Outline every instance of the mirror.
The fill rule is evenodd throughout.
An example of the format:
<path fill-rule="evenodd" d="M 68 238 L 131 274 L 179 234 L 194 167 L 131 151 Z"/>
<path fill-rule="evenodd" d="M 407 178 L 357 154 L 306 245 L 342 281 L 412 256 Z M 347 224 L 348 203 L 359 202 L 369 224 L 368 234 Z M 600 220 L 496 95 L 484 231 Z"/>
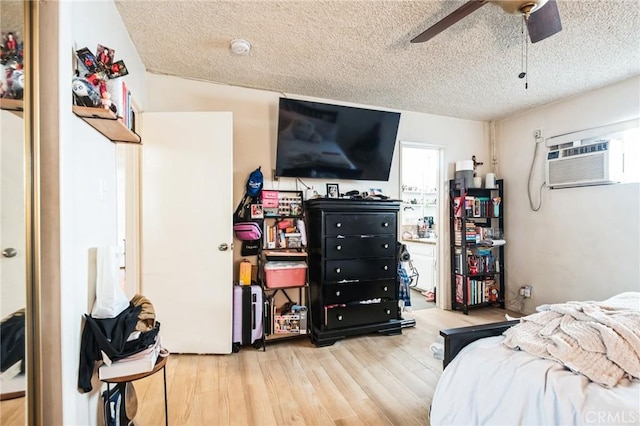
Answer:
<path fill-rule="evenodd" d="M 30 180 L 27 176 L 31 163 L 25 135 L 26 124 L 23 115 L 24 82 L 23 65 L 24 49 L 29 47 L 24 43 L 25 29 L 25 11 L 30 2 L 16 1 L 0 1 L 0 41 L 2 48 L 0 60 L 0 246 L 0 409 L 2 424 L 24 425 L 27 417 L 25 392 L 26 388 L 25 308 L 27 308 L 27 270 L 32 261 L 27 248 L 28 221 L 31 216 L 26 210 Z"/>

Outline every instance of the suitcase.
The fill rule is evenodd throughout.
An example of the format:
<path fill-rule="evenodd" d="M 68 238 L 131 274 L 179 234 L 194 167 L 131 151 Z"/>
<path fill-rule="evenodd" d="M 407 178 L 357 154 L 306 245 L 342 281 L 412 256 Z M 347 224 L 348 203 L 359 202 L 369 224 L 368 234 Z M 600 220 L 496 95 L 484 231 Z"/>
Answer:
<path fill-rule="evenodd" d="M 261 286 L 257 285 L 235 285 L 233 292 L 233 352 L 239 352 L 240 346 L 251 345 L 257 349 L 264 348 L 263 309 L 263 294 Z"/>

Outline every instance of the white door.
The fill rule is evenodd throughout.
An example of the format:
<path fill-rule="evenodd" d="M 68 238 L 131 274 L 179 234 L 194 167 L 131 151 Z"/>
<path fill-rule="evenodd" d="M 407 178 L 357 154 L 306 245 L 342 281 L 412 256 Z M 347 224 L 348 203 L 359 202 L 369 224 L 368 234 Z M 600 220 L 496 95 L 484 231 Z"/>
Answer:
<path fill-rule="evenodd" d="M 1 132 L 0 137 L 0 212 L 1 216 L 0 225 L 0 251 L 2 255 L 0 259 L 0 320 L 19 309 L 25 308 L 26 302 L 26 259 L 25 255 L 26 245 L 25 200 L 25 161 L 24 122 L 22 118 L 3 109 L 0 113 Z"/>
<path fill-rule="evenodd" d="M 232 195 L 233 142 L 232 133 L 232 114 L 228 112 L 174 112 L 168 113 L 143 113 L 142 184 L 142 292 L 153 303 L 157 318 L 161 323 L 160 333 L 163 344 L 170 352 L 219 354 L 232 353 L 232 280 L 233 254 L 231 246 L 233 240 L 232 227 L 233 200 Z"/>

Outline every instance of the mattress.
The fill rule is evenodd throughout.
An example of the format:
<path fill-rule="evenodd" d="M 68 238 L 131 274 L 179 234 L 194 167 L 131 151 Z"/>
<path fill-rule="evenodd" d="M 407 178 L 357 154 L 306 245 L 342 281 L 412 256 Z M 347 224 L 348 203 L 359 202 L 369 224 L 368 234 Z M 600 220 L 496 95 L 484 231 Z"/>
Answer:
<path fill-rule="evenodd" d="M 615 387 L 607 388 L 592 382 L 582 375 L 572 373 L 556 362 L 539 358 L 524 352 L 511 350 L 502 345 L 503 335 L 475 341 L 463 349 L 445 369 L 434 394 L 430 415 L 431 425 L 621 425 L 640 424 L 640 382 L 624 379 Z"/>

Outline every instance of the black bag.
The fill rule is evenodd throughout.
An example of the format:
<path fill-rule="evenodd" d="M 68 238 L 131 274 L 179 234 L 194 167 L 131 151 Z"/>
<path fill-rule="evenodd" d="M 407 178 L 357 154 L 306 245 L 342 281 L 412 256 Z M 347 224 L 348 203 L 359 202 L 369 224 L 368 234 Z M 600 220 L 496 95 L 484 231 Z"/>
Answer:
<path fill-rule="evenodd" d="M 248 256 L 257 255 L 259 252 L 262 246 L 262 239 L 258 239 L 260 240 L 250 241 L 244 241 L 242 242 L 241 253 L 242 256 Z"/>
<path fill-rule="evenodd" d="M 132 382 L 126 382 L 124 383 L 118 383 L 108 391 L 106 389 L 102 394 L 104 406 L 104 422 L 105 426 L 120 426 L 133 425 L 132 421 L 136 414 L 137 410 L 137 397 Z"/>
<path fill-rule="evenodd" d="M 25 323 L 24 308 L 22 310 L 15 312 L 10 316 L 0 323 L 0 371 L 4 372 L 18 362 L 21 362 L 20 372 L 24 374 L 25 346 Z"/>

